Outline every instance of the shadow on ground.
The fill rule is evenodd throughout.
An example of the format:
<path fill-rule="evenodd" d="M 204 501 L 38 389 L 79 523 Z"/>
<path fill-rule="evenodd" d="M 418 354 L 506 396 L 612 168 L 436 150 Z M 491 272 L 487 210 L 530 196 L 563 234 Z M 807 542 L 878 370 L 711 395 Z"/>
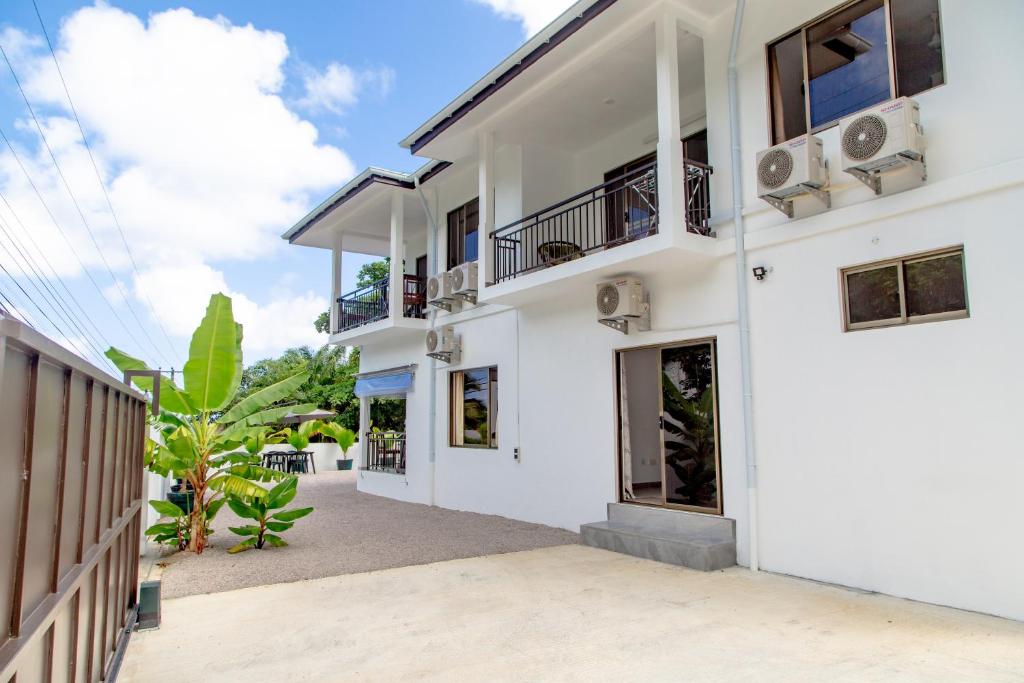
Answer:
<path fill-rule="evenodd" d="M 328 472 L 301 476 L 297 498 L 289 507 L 313 506 L 316 510 L 283 535 L 290 546 L 230 555 L 225 551 L 240 539 L 226 528 L 245 524 L 225 506 L 216 518 L 210 547 L 200 556 L 180 552 L 163 558 L 162 593 L 168 598 L 368 571 L 577 543 L 579 536 L 569 531 L 497 517 L 402 502 L 356 491 L 356 472 Z"/>

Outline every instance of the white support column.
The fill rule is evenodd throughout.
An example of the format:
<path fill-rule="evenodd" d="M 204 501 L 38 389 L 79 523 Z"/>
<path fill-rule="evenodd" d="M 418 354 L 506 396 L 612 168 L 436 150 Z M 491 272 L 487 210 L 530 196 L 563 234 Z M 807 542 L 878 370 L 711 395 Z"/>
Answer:
<path fill-rule="evenodd" d="M 494 259 L 492 241 L 490 234 L 495 228 L 494 217 L 494 134 L 489 131 L 479 131 L 478 138 L 479 220 L 478 236 L 479 254 L 479 278 L 478 291 L 483 292 L 486 282 L 494 282 Z"/>
<path fill-rule="evenodd" d="M 361 461 L 357 467 L 366 467 L 368 463 L 369 449 L 369 440 L 366 436 L 370 430 L 370 399 L 363 397 L 360 399 L 359 422 L 359 429 L 358 438 L 361 454 Z"/>
<path fill-rule="evenodd" d="M 403 316 L 403 301 L 404 247 L 404 198 L 402 192 L 393 189 L 391 197 L 390 220 L 390 255 L 391 261 L 389 295 L 389 314 L 393 320 L 397 320 Z"/>
<path fill-rule="evenodd" d="M 343 238 L 340 234 L 335 241 L 332 251 L 332 283 L 329 310 L 329 334 L 334 333 L 339 327 L 339 307 L 337 300 L 341 296 L 343 244 Z"/>
<path fill-rule="evenodd" d="M 679 100 L 678 37 L 676 19 L 669 12 L 663 12 L 656 20 L 656 52 L 655 59 L 656 73 L 658 134 L 657 153 L 659 233 L 679 234 L 685 231 L 685 218 L 684 175 L 682 151 Z"/>

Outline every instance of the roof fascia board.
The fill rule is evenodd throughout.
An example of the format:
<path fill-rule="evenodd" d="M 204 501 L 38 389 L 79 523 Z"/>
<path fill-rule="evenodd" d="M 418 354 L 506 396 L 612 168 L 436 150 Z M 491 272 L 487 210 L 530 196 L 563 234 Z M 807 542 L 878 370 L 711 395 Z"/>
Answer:
<path fill-rule="evenodd" d="M 556 47 L 569 38 L 618 0 L 595 0 L 591 4 L 574 14 L 574 9 L 567 10 L 568 19 L 559 27 L 559 19 L 526 44 L 455 100 L 400 143 L 414 154 L 496 92 Z"/>

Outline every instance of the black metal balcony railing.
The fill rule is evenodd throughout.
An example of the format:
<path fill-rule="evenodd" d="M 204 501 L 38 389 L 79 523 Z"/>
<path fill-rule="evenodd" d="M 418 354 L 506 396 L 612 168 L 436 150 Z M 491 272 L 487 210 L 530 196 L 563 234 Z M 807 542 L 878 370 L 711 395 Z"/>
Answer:
<path fill-rule="evenodd" d="M 370 470 L 404 473 L 406 468 L 406 436 L 404 432 L 369 432 L 365 435 L 367 440 L 367 453 L 364 468 Z"/>
<path fill-rule="evenodd" d="M 389 316 L 389 278 L 383 278 L 342 296 L 337 301 L 339 308 L 336 332 L 342 332 L 385 319 Z M 425 279 L 412 275 L 403 275 L 403 316 L 413 318 L 425 318 Z"/>
<path fill-rule="evenodd" d="M 659 219 L 658 212 L 657 161 L 647 164 L 525 217 L 492 232 L 495 282 L 503 282 L 531 272 L 583 257 L 587 255 L 657 234 Z M 709 234 L 710 207 L 708 185 L 712 167 L 684 159 L 686 208 L 685 219 L 688 230 L 703 235 Z"/>

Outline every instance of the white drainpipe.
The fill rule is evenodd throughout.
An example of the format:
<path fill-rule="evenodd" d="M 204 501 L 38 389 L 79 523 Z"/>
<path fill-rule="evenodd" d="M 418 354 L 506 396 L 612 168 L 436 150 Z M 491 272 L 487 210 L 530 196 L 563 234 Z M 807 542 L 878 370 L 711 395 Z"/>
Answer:
<path fill-rule="evenodd" d="M 430 363 L 428 425 L 428 458 L 430 485 L 429 490 L 430 494 L 429 501 L 430 506 L 435 505 L 436 416 L 437 403 L 436 388 L 437 380 L 436 359 L 430 357 Z M 413 180 L 430 226 L 430 232 L 428 236 L 432 260 L 428 259 L 428 277 L 437 274 L 438 270 L 437 237 L 437 226 L 424 194 L 418 176 Z M 428 315 L 431 330 L 435 327 L 436 309 L 430 308 Z"/>
<path fill-rule="evenodd" d="M 743 400 L 743 425 L 748 497 L 749 551 L 749 566 L 752 571 L 758 571 L 758 498 L 757 467 L 754 434 L 750 349 L 750 338 L 747 287 L 747 267 L 743 215 L 742 158 L 741 150 L 736 57 L 746 0 L 737 0 L 728 63 L 728 92 L 731 135 L 733 216 L 735 237 L 738 320 L 740 339 L 740 354 Z"/>

